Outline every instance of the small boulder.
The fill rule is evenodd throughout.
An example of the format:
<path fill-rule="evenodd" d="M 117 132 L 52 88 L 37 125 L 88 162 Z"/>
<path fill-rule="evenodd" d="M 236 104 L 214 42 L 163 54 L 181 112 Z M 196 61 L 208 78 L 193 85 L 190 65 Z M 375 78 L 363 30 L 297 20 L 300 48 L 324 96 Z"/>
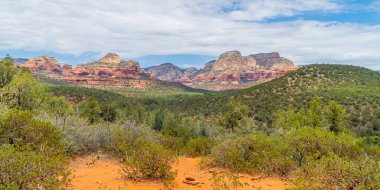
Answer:
<path fill-rule="evenodd" d="M 184 181 L 183 182 L 183 183 L 195 186 L 200 184 L 200 182 L 196 181 L 194 178 L 190 177 L 186 177 Z"/>

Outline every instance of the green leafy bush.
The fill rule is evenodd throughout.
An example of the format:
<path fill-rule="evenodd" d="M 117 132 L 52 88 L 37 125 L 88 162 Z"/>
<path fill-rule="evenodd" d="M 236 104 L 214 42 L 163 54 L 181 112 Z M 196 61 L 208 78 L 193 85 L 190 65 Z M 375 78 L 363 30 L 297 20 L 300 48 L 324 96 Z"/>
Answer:
<path fill-rule="evenodd" d="M 189 156 L 195 157 L 200 156 L 206 156 L 210 154 L 211 152 L 211 150 L 215 144 L 214 141 L 209 138 L 205 137 L 201 138 L 197 138 L 190 140 L 187 144 L 183 149 L 183 153 Z"/>
<path fill-rule="evenodd" d="M 1 101 L 11 108 L 15 108 L 24 110 L 28 109 L 31 110 L 43 107 L 43 106 L 47 101 L 48 97 L 51 95 L 47 92 L 46 87 L 37 82 L 33 77 L 32 74 L 27 71 L 20 71 L 11 78 L 13 79 L 2 88 L 0 90 L 1 97 Z"/>
<path fill-rule="evenodd" d="M 17 71 L 15 67 L 13 67 L 13 64 L 14 60 L 10 57 L 8 55 L 5 58 L 0 60 L 0 89 L 6 85 L 11 81 L 13 77 L 16 73 Z"/>
<path fill-rule="evenodd" d="M 297 179 L 294 184 L 297 186 L 294 189 L 316 190 L 323 189 L 380 189 L 380 163 L 373 160 L 364 158 L 357 160 L 339 156 L 335 154 L 331 154 L 315 162 L 310 162 L 300 170 L 294 172 Z"/>
<path fill-rule="evenodd" d="M 98 101 L 93 97 L 91 97 L 86 100 L 80 103 L 79 103 L 78 107 L 80 112 L 80 115 L 88 120 L 90 124 L 100 121 L 102 111 Z"/>
<path fill-rule="evenodd" d="M 299 168 L 305 163 L 320 159 L 329 154 L 332 153 L 342 156 L 345 156 L 353 159 L 361 156 L 365 155 L 364 149 L 361 145 L 360 139 L 351 134 L 343 133 L 336 135 L 334 132 L 320 129 L 316 129 L 309 127 L 306 127 L 294 130 L 285 136 L 285 140 L 284 143 L 288 144 L 290 149 L 288 153 L 293 159 L 297 164 Z"/>
<path fill-rule="evenodd" d="M 14 146 L 10 145 L 2 145 L 0 148 L 0 189 L 61 189 L 62 183 L 66 182 L 69 173 L 67 171 L 63 162 L 64 158 L 60 157 L 53 157 L 47 156 L 39 152 L 33 151 L 18 151 Z"/>
<path fill-rule="evenodd" d="M 63 147 L 64 145 L 62 141 L 62 134 L 60 130 L 49 122 L 39 120 L 35 119 L 30 111 L 21 111 L 13 109 L 8 111 L 4 116 L 0 124 L 0 128 L 3 130 L 0 134 L 0 142 L 5 143 L 13 144 L 18 147 L 22 148 L 31 148 L 34 150 L 44 150 L 44 152 L 49 153 L 56 154 L 62 152 Z"/>
<path fill-rule="evenodd" d="M 290 148 L 279 138 L 275 138 L 262 134 L 257 135 L 251 135 L 229 140 L 215 147 L 212 151 L 212 155 L 213 165 L 232 169 L 232 170 L 236 171 L 254 173 L 259 173 L 281 175 L 286 175 L 295 167 L 295 163 L 293 162 L 288 154 Z M 277 145 L 281 143 L 281 147 Z"/>
<path fill-rule="evenodd" d="M 126 152 L 125 161 L 125 166 L 124 170 L 128 178 L 135 180 L 147 179 L 148 180 L 165 180 L 169 181 L 174 179 L 175 173 L 171 171 L 171 167 L 170 163 L 173 159 L 172 153 L 167 150 L 162 146 L 157 144 L 148 142 L 144 140 L 139 140 L 134 143 L 134 148 Z"/>

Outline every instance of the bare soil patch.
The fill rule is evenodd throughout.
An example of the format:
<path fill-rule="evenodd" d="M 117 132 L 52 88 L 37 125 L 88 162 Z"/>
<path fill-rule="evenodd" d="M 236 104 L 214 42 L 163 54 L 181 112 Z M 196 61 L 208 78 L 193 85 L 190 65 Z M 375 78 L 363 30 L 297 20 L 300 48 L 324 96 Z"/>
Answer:
<path fill-rule="evenodd" d="M 154 182 L 148 181 L 140 182 L 136 182 L 125 180 L 121 172 L 122 164 L 120 161 L 101 156 L 99 160 L 94 161 L 94 156 L 87 156 L 77 158 L 71 162 L 70 167 L 74 176 L 68 189 L 75 190 L 98 190 L 103 189 L 122 190 L 126 189 L 131 190 L 161 190 L 168 189 L 162 182 Z M 212 190 L 212 177 L 213 173 L 223 174 L 225 170 L 217 168 L 201 170 L 199 166 L 200 158 L 192 158 L 180 157 L 176 163 L 173 163 L 173 170 L 178 172 L 172 188 L 169 189 L 181 190 Z M 240 189 L 282 190 L 290 185 L 286 182 L 277 178 L 260 178 L 259 176 L 255 176 L 244 174 L 239 174 L 239 181 L 250 185 Z"/>

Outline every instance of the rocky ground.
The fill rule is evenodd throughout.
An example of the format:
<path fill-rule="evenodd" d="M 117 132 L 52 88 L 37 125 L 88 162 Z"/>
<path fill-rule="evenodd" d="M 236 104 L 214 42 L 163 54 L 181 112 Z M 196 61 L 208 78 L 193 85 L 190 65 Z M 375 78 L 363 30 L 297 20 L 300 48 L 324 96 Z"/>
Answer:
<path fill-rule="evenodd" d="M 177 176 L 172 186 L 168 188 L 162 182 L 133 182 L 124 179 L 121 171 L 122 165 L 119 161 L 102 156 L 100 159 L 91 164 L 93 156 L 82 157 L 77 158 L 71 162 L 70 167 L 72 169 L 74 177 L 73 178 L 69 189 L 74 190 L 118 189 L 139 190 L 152 190 L 167 189 L 190 190 L 203 190 L 213 189 L 213 185 L 215 183 L 212 177 L 214 173 L 218 176 L 226 176 L 226 171 L 219 168 L 201 169 L 199 166 L 200 158 L 187 158 L 183 157 L 179 158 L 177 162 L 172 164 L 173 170 L 177 171 Z M 255 176 L 244 174 L 239 174 L 239 181 L 242 183 L 247 183 L 241 189 L 282 190 L 290 185 L 286 182 L 277 178 L 260 178 L 260 176 Z"/>

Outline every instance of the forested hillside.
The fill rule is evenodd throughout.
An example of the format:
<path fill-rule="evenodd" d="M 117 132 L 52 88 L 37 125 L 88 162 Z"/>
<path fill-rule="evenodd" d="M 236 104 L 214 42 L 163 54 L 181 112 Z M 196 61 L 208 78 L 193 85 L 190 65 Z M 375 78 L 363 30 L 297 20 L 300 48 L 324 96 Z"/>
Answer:
<path fill-rule="evenodd" d="M 377 109 L 380 109 L 380 74 L 371 70 L 359 67 L 343 65 L 335 65 L 319 64 L 306 66 L 296 71 L 274 80 L 243 90 L 225 92 L 221 93 L 192 96 L 182 96 L 170 97 L 159 99 L 143 99 L 142 103 L 148 107 L 158 107 L 162 106 L 170 110 L 195 115 L 201 113 L 208 115 L 213 115 L 224 112 L 228 108 L 226 103 L 232 97 L 248 106 L 250 115 L 260 122 L 270 125 L 273 120 L 273 113 L 280 109 L 286 109 L 291 105 L 297 108 L 303 107 L 311 100 L 315 97 L 319 97 L 326 103 L 332 99 L 343 105 L 349 111 L 352 126 L 357 127 L 364 126 L 371 127 L 371 122 Z"/>

